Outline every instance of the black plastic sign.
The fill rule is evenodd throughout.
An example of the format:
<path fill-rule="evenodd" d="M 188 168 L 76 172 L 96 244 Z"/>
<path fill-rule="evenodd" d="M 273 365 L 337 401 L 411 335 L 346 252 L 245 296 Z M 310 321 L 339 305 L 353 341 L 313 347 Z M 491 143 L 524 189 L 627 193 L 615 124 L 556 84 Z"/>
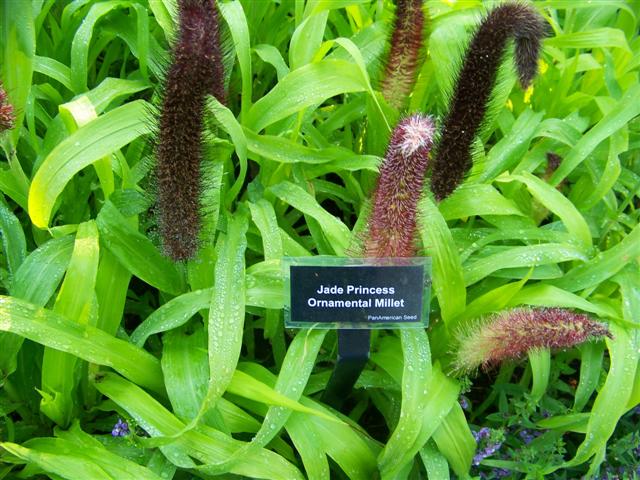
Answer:
<path fill-rule="evenodd" d="M 285 318 L 287 327 L 308 328 L 390 328 L 423 327 L 427 324 L 430 280 L 429 258 L 371 259 L 361 259 L 326 257 L 308 257 L 285 260 L 285 275 L 287 279 L 287 302 L 285 310 Z"/>

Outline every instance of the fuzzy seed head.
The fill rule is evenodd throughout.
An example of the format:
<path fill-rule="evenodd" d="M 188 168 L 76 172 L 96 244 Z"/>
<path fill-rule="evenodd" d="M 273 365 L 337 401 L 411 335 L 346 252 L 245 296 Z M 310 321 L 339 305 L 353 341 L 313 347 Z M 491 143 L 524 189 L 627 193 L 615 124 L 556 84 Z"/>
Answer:
<path fill-rule="evenodd" d="M 431 180 L 431 188 L 437 200 L 441 201 L 452 193 L 462 181 L 472 162 L 471 151 L 472 143 L 482 125 L 495 84 L 499 66 L 509 38 L 515 38 L 515 62 L 520 82 L 523 88 L 528 87 L 536 74 L 542 38 L 546 35 L 546 22 L 534 8 L 524 3 L 506 3 L 492 10 L 483 21 L 475 33 L 468 48 L 456 82 L 448 113 L 445 119 L 440 142 L 437 148 Z"/>
<path fill-rule="evenodd" d="M 176 261 L 192 258 L 197 252 L 200 222 L 201 164 L 203 149 L 204 112 L 206 95 L 212 94 L 222 102 L 224 101 L 223 75 L 217 10 L 213 0 L 179 0 L 179 23 L 177 36 L 172 51 L 172 60 L 167 71 L 163 103 L 159 123 L 158 144 L 156 150 L 159 223 L 164 252 Z"/>
<path fill-rule="evenodd" d="M 373 198 L 373 204 L 364 245 L 364 257 L 409 257 L 415 255 L 416 249 L 415 240 L 417 203 L 422 192 L 424 178 L 435 131 L 435 125 L 430 117 L 419 114 L 415 114 L 400 121 L 394 130 L 383 162 L 380 169 L 380 174 Z"/>
<path fill-rule="evenodd" d="M 398 0 L 395 15 L 395 19 L 390 39 L 390 48 L 385 67 L 384 77 L 381 83 L 381 91 L 388 103 L 399 110 L 405 106 L 408 96 L 411 92 L 415 83 L 420 62 L 423 45 L 424 27 L 425 21 L 423 9 L 423 0 Z"/>
<path fill-rule="evenodd" d="M 458 371 L 468 373 L 475 371 L 479 366 L 486 370 L 508 360 L 516 360 L 522 358 L 530 351 L 545 348 L 558 349 L 569 348 L 589 340 L 604 337 L 611 337 L 607 325 L 593 320 L 586 315 L 559 308 L 521 308 L 499 313 L 458 334 L 459 347 L 456 356 L 456 366 Z"/>
<path fill-rule="evenodd" d="M 0 133 L 14 128 L 15 120 L 15 116 L 13 106 L 9 103 L 7 95 L 1 83 L 0 84 Z"/>

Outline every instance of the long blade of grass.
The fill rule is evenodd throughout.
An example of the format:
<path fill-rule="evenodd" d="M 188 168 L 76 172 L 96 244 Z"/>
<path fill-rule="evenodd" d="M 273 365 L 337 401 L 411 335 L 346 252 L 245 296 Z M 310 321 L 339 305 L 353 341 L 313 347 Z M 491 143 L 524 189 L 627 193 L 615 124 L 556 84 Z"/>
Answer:
<path fill-rule="evenodd" d="M 149 131 L 148 118 L 148 104 L 140 99 L 121 106 L 95 119 L 79 129 L 56 146 L 46 158 L 34 176 L 29 193 L 29 213 L 34 224 L 40 228 L 46 228 L 50 220 L 57 199 L 70 179 L 82 169 L 104 157 L 111 154 Z"/>
<path fill-rule="evenodd" d="M 618 130 L 623 127 L 632 119 L 640 114 L 640 102 L 635 101 L 640 95 L 640 85 L 635 84 L 626 91 L 624 95 L 610 111 L 594 126 L 585 134 L 571 150 L 551 177 L 549 182 L 552 186 L 556 186 L 570 173 L 604 140 L 608 138 Z"/>
<path fill-rule="evenodd" d="M 349 244 L 350 231 L 344 223 L 321 207 L 313 196 L 306 192 L 300 187 L 290 182 L 286 181 L 270 187 L 269 191 L 271 192 L 283 201 L 317 221 L 327 238 L 335 252 L 339 256 L 344 256 L 345 251 Z"/>
<path fill-rule="evenodd" d="M 11 284 L 16 273 L 26 256 L 26 239 L 20 222 L 14 213 L 7 207 L 5 203 L 0 202 L 0 231 L 2 238 L 2 244 L 4 253 L 9 271 L 9 287 L 11 290 Z"/>
<path fill-rule="evenodd" d="M 577 266 L 566 273 L 563 277 L 556 280 L 552 280 L 551 284 L 556 287 L 573 292 L 594 286 L 613 276 L 618 272 L 632 259 L 640 256 L 640 225 L 637 225 L 616 245 L 605 251 L 598 254 L 587 262 Z"/>
<path fill-rule="evenodd" d="M 514 247 L 504 251 L 487 256 L 465 267 L 465 285 L 471 285 L 491 274 L 504 268 L 529 267 L 549 264 L 553 265 L 562 262 L 577 260 L 586 261 L 587 259 L 582 250 L 570 245 L 564 244 L 543 244 L 518 247 Z"/>
<path fill-rule="evenodd" d="M 433 288 L 437 296 L 443 320 L 447 322 L 464 310 L 466 303 L 466 292 L 462 267 L 457 249 L 445 220 L 433 202 L 425 196 L 420 202 L 418 208 L 420 213 L 419 222 L 420 233 L 425 250 L 432 258 Z"/>
<path fill-rule="evenodd" d="M 217 247 L 217 261 L 215 267 L 215 286 L 211 300 L 208 322 L 208 351 L 210 378 L 206 396 L 201 408 L 200 415 L 204 414 L 220 398 L 231 382 L 241 350 L 245 312 L 245 252 L 247 244 L 246 233 L 248 226 L 247 212 L 243 210 L 228 218 L 226 235 L 220 237 Z"/>
<path fill-rule="evenodd" d="M 242 86 L 241 91 L 241 119 L 245 118 L 252 104 L 252 90 L 253 78 L 251 64 L 251 50 L 249 29 L 241 1 L 232 1 L 218 4 L 223 17 L 229 27 L 240 69 Z"/>
<path fill-rule="evenodd" d="M 53 311 L 72 321 L 84 325 L 95 324 L 95 313 L 94 292 L 99 256 L 98 230 L 93 220 L 79 225 L 72 255 L 67 272 L 54 306 Z M 78 406 L 74 391 L 80 380 L 80 365 L 76 356 L 55 349 L 45 348 L 42 364 L 42 391 L 43 399 L 40 406 L 42 412 L 64 428 L 68 426 Z"/>
<path fill-rule="evenodd" d="M 104 246 L 110 251 L 127 270 L 150 285 L 168 293 L 177 294 L 184 290 L 184 281 L 173 263 L 162 255 L 146 236 L 133 229 L 124 217 L 111 202 L 106 202 L 97 217 L 97 223 Z"/>
<path fill-rule="evenodd" d="M 461 477 L 465 478 L 468 474 L 476 447 L 476 443 L 472 435 L 468 425 L 463 411 L 457 401 L 432 436 L 440 451 L 445 457 L 456 474 Z"/>
<path fill-rule="evenodd" d="M 107 374 L 97 380 L 96 388 L 128 412 L 136 421 L 143 428 L 153 437 L 170 437 L 184 431 L 185 425 L 148 394 L 134 384 L 114 374 Z M 172 444 L 160 448 L 165 450 L 171 448 L 184 459 L 188 455 L 193 457 L 204 463 L 221 463 L 244 443 L 209 428 L 201 427 L 197 430 L 187 431 Z M 263 449 L 257 455 L 244 457 L 228 472 L 253 478 L 281 480 L 302 479 L 301 474 L 294 466 L 275 453 Z M 206 470 L 206 465 L 200 468 Z"/>
<path fill-rule="evenodd" d="M 71 256 L 73 247 L 73 239 L 70 235 L 46 242 L 27 257 L 16 272 L 10 292 L 13 297 L 25 300 L 38 306 L 44 306 L 53 295 L 65 272 Z M 6 332 L 0 332 L 0 371 L 4 378 L 14 371 L 16 367 L 16 356 L 22 345 L 23 341 L 22 337 Z"/>
<path fill-rule="evenodd" d="M 585 438 L 578 448 L 573 459 L 564 465 L 570 466 L 582 463 L 605 448 L 607 442 L 613 433 L 620 417 L 625 413 L 628 401 L 632 392 L 635 374 L 640 356 L 640 333 L 637 328 L 625 328 L 611 322 L 609 326 L 613 335 L 613 339 L 606 339 L 610 359 L 610 367 L 604 385 L 597 395 L 592 408 Z M 616 279 L 620 286 L 622 301 L 623 319 L 631 324 L 640 324 L 640 272 L 636 264 L 628 266 Z"/>
<path fill-rule="evenodd" d="M 256 102 L 248 112 L 244 124 L 253 131 L 258 132 L 268 126 L 305 108 L 323 101 L 333 96 L 345 93 L 365 91 L 367 87 L 363 80 L 360 70 L 355 64 L 346 61 L 325 59 L 319 62 L 306 65 L 290 73 L 284 78 L 266 95 Z"/>
<path fill-rule="evenodd" d="M 0 330 L 16 334 L 51 348 L 72 354 L 88 362 L 108 366 L 140 385 L 158 392 L 164 392 L 161 368 L 158 360 L 150 354 L 125 341 L 116 338 L 94 327 L 70 320 L 53 311 L 41 308 L 31 303 L 11 297 L 0 296 Z"/>
<path fill-rule="evenodd" d="M 591 233 L 585 219 L 571 202 L 557 190 L 542 180 L 527 172 L 506 178 L 507 180 L 512 178 L 524 184 L 535 199 L 558 216 L 560 218 L 573 239 L 587 251 L 592 247 L 592 240 Z"/>
<path fill-rule="evenodd" d="M 407 451 L 407 446 L 413 445 L 419 435 L 422 426 L 421 421 L 429 398 L 425 389 L 430 380 L 431 374 L 431 358 L 428 339 L 426 333 L 422 328 L 418 330 L 400 330 L 404 364 L 402 378 L 402 401 L 400 418 L 396 426 L 379 457 L 378 463 L 380 468 L 382 478 L 392 478 L 411 461 L 417 451 Z"/>

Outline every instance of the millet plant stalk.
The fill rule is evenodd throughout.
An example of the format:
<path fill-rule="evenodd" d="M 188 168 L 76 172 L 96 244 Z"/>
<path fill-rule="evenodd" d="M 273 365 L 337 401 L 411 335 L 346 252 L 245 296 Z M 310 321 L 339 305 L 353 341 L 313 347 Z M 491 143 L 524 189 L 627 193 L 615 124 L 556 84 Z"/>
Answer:
<path fill-rule="evenodd" d="M 428 165 L 428 160 L 435 133 L 435 124 L 429 116 L 415 114 L 400 121 L 394 130 L 383 162 L 380 168 L 380 175 L 373 196 L 373 202 L 364 249 L 364 257 L 410 257 L 416 254 L 415 234 L 417 223 L 417 204 L 422 193 L 425 173 Z"/>
<path fill-rule="evenodd" d="M 515 62 L 520 83 L 524 89 L 530 85 L 537 72 L 537 66 L 541 45 L 541 40 L 545 35 L 546 23 L 539 13 L 531 6 L 521 3 L 508 3 L 493 9 L 482 22 L 472 38 L 456 81 L 448 113 L 445 119 L 440 141 L 437 146 L 431 179 L 431 188 L 437 200 L 442 200 L 452 193 L 462 181 L 472 162 L 471 147 L 484 119 L 496 80 L 497 72 L 509 39 L 513 37 L 515 41 Z"/>
<path fill-rule="evenodd" d="M 186 260 L 196 255 L 201 221 L 200 215 L 201 167 L 203 152 L 203 121 L 206 95 L 214 95 L 219 101 L 224 102 L 223 70 L 217 7 L 213 0 L 179 0 L 179 25 L 165 82 L 163 102 L 160 115 L 158 143 L 156 151 L 159 224 L 164 252 L 175 261 Z"/>
<path fill-rule="evenodd" d="M 390 39 L 390 48 L 385 65 L 384 75 L 380 85 L 382 94 L 390 105 L 401 110 L 405 105 L 415 83 L 420 65 L 424 41 L 424 32 L 425 18 L 423 10 L 423 0 L 398 0 L 395 13 L 395 17 Z"/>
<path fill-rule="evenodd" d="M 611 337 L 607 325 L 593 320 L 586 315 L 559 308 L 519 308 L 502 312 L 468 327 L 458 334 L 459 346 L 456 355 L 455 365 L 459 372 L 470 373 L 481 367 L 486 370 L 508 360 L 518 360 L 531 351 L 544 348 L 569 348 L 589 340 L 606 336 Z"/>

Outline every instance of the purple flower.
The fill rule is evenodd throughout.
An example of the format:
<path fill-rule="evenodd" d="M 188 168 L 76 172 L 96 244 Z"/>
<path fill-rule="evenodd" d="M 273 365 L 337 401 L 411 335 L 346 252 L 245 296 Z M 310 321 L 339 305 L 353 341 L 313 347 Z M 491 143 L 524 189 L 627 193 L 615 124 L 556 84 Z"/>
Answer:
<path fill-rule="evenodd" d="M 130 432 L 128 423 L 119 418 L 117 422 L 114 426 L 111 433 L 113 437 L 123 437 L 128 436 Z"/>
<path fill-rule="evenodd" d="M 535 439 L 540 436 L 544 432 L 536 431 L 530 431 L 526 429 L 523 430 L 518 433 L 520 437 L 527 446 L 530 443 Z"/>
<path fill-rule="evenodd" d="M 466 396 L 462 395 L 461 395 L 458 400 L 460 405 L 463 410 L 468 411 L 470 410 L 471 406 L 469 399 Z"/>
<path fill-rule="evenodd" d="M 477 443 L 480 443 L 481 440 L 488 438 L 490 433 L 490 429 L 487 427 L 483 427 L 477 432 L 472 432 L 472 434 Z"/>

